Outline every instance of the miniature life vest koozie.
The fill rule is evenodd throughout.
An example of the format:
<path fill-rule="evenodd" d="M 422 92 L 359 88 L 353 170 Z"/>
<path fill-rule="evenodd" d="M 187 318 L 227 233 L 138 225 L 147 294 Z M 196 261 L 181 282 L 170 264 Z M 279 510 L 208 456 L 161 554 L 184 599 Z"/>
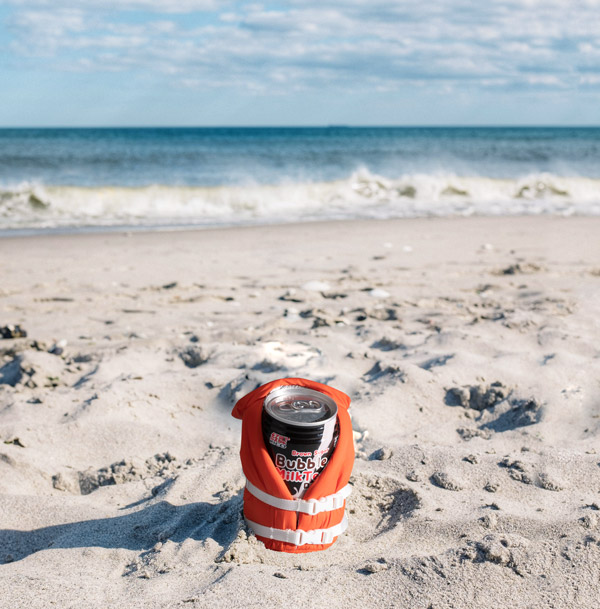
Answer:
<path fill-rule="evenodd" d="M 257 537 L 268 549 L 293 553 L 302 553 L 323 550 L 332 545 L 340 534 L 347 528 L 347 517 L 345 513 L 345 501 L 351 490 L 349 481 L 354 461 L 352 426 L 348 410 L 351 399 L 342 392 L 323 384 L 300 378 L 284 378 L 262 385 L 239 400 L 232 411 L 232 416 L 242 420 L 241 458 L 243 470 L 247 480 L 244 496 L 244 514 L 246 521 Z M 264 443 L 261 424 L 262 409 L 265 398 L 274 389 L 284 385 L 301 386 L 321 392 L 334 400 L 338 408 L 339 439 L 332 456 L 323 470 L 306 491 L 302 499 L 293 499 L 284 481 L 279 474 Z"/>

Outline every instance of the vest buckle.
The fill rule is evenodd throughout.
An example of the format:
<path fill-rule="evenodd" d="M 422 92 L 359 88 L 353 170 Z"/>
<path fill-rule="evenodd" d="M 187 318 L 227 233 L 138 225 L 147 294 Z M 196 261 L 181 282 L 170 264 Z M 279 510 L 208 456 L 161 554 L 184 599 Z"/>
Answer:
<path fill-rule="evenodd" d="M 341 508 L 344 507 L 345 498 L 343 496 L 337 495 L 333 495 L 332 498 L 332 510 L 336 510 Z"/>
<path fill-rule="evenodd" d="M 329 544 L 333 542 L 334 538 L 334 534 L 332 530 L 330 529 L 326 529 L 322 532 L 320 544 Z"/>
<path fill-rule="evenodd" d="M 308 544 L 313 545 L 329 544 L 333 542 L 334 537 L 334 533 L 331 529 L 311 530 L 306 531 L 299 529 L 295 531 L 296 535 L 296 539 L 293 541 L 294 545 L 300 546 Z"/>

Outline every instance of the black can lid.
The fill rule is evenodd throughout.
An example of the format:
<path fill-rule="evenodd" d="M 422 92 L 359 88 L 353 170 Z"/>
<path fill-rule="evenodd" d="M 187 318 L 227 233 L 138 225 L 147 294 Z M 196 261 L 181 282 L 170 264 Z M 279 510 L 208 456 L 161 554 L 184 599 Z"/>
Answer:
<path fill-rule="evenodd" d="M 267 395 L 264 402 L 264 410 L 272 417 L 281 422 L 291 425 L 306 427 L 320 426 L 337 415 L 337 406 L 334 400 L 321 392 L 304 387 L 287 385 L 276 388 Z"/>

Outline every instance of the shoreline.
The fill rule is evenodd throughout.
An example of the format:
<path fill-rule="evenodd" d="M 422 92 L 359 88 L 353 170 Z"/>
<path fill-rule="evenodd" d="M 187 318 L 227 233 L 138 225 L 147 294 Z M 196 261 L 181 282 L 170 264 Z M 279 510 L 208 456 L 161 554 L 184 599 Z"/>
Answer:
<path fill-rule="evenodd" d="M 572 214 L 533 213 L 529 214 L 506 214 L 432 215 L 380 218 L 338 218 L 297 220 L 266 222 L 250 222 L 238 224 L 204 224 L 142 225 L 119 224 L 106 226 L 93 225 L 41 228 L 30 227 L 22 228 L 0 229 L 0 240 L 7 238 L 51 237 L 122 234 L 202 233 L 212 231 L 227 231 L 239 229 L 273 229 L 297 226 L 361 224 L 376 224 L 415 222 L 485 222 L 536 221 L 542 222 L 590 220 L 591 222 L 600 221 L 600 216 L 593 214 Z"/>

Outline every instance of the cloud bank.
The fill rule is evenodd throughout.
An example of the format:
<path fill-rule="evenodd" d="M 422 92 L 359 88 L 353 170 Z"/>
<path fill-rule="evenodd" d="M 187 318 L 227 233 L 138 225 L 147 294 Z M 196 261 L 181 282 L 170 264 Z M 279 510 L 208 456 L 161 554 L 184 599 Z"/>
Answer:
<path fill-rule="evenodd" d="M 434 83 L 455 89 L 476 88 L 494 90 L 583 90 L 600 88 L 600 0 L 545 0 L 473 2 L 464 0 L 416 1 L 339 0 L 305 1 L 255 4 L 206 0 L 73 0 L 11 0 L 3 26 L 8 33 L 6 61 L 44 66 L 53 71 L 156 73 L 178 87 L 207 88 L 233 87 L 255 92 L 299 91 L 324 87 L 353 90 L 394 91 L 407 86 L 426 87 Z"/>

